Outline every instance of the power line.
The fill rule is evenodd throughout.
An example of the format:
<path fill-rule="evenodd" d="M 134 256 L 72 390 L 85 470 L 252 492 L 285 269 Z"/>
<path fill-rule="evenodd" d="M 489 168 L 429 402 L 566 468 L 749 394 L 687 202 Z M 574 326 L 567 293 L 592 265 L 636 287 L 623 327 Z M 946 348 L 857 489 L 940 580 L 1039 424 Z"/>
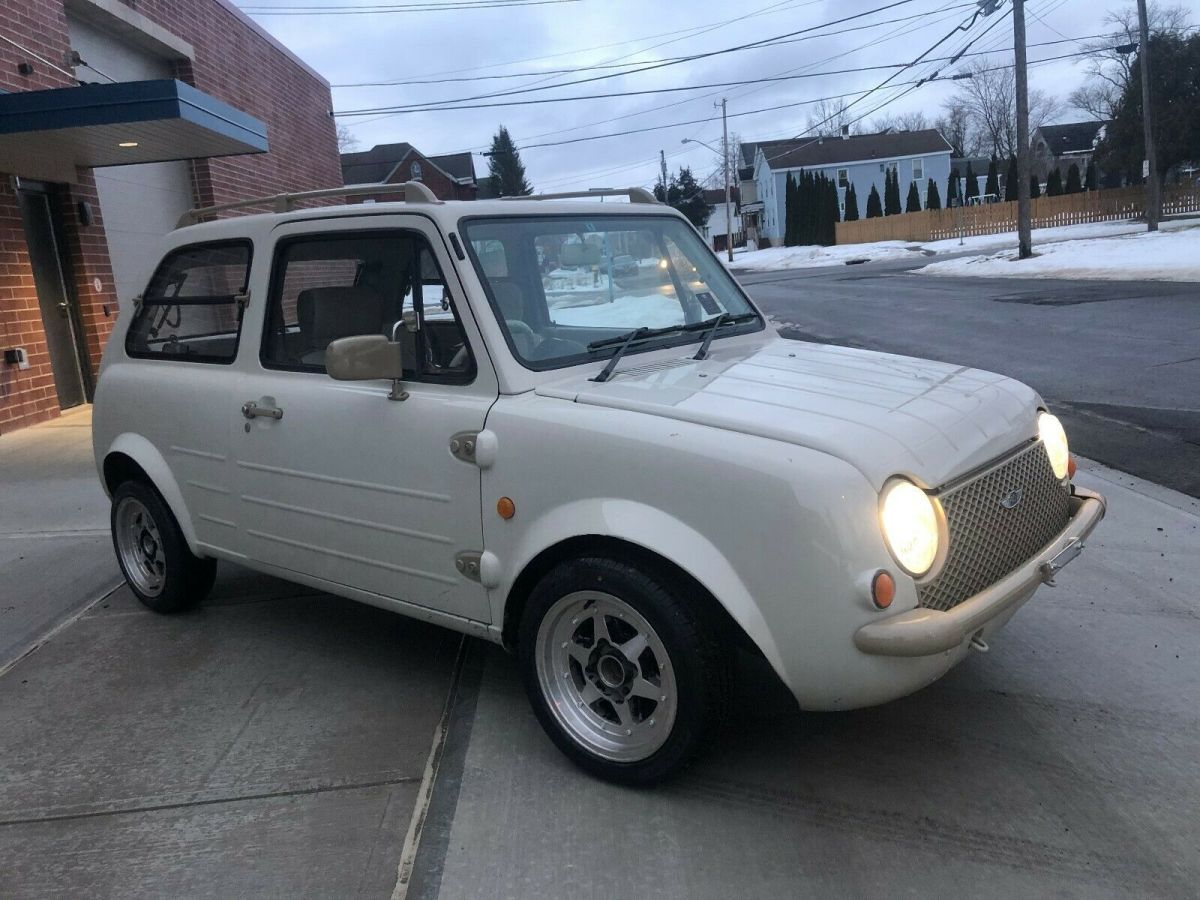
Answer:
<path fill-rule="evenodd" d="M 807 72 L 789 75 L 763 77 L 734 81 L 628 91 L 621 91 L 556 98 L 540 98 L 492 103 L 421 107 L 396 110 L 395 114 L 450 111 L 534 105 L 649 95 L 745 85 L 754 85 L 784 82 L 800 79 L 825 77 L 891 69 L 904 70 L 913 66 L 915 62 L 882 64 L 844 69 Z M 992 49 L 973 53 L 959 52 L 950 56 L 930 57 L 922 62 L 957 62 L 960 58 L 986 55 L 1003 51 Z M 1045 46 L 1091 39 L 1097 36 L 1088 36 L 1033 44 L 1027 46 Z M 337 117 L 348 117 L 360 114 L 355 112 L 335 112 Z M 373 109 L 361 114 L 372 114 Z M 851 96 L 856 92 L 839 96 Z"/>
<path fill-rule="evenodd" d="M 823 29 L 833 25 L 841 24 L 914 2 L 916 0 L 894 0 L 894 2 L 860 13 L 775 36 L 703 53 L 695 54 L 672 61 L 662 61 L 625 72 L 604 74 L 542 87 L 534 87 L 414 104 L 403 104 L 391 107 L 368 108 L 344 111 L 341 115 L 375 114 L 385 112 L 396 112 L 417 107 L 452 105 L 505 96 L 511 96 L 609 79 L 667 67 L 693 61 L 772 45 L 774 42 Z"/>

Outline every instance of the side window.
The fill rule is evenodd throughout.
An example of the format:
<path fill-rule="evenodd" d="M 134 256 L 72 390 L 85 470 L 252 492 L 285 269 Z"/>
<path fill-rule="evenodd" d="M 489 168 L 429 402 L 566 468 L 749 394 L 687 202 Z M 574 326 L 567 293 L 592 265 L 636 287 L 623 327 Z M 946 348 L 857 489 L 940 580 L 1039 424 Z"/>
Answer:
<path fill-rule="evenodd" d="M 236 356 L 242 322 L 242 301 L 247 285 L 253 247 L 247 240 L 192 245 L 172 251 L 159 265 L 143 295 L 126 337 L 126 351 L 130 356 L 142 358 L 167 358 L 192 362 L 231 363 Z"/>
<path fill-rule="evenodd" d="M 325 372 L 325 354 L 329 343 L 340 338 L 379 333 L 405 342 L 413 368 L 407 377 L 420 380 L 466 382 L 474 376 L 474 363 L 443 276 L 432 251 L 422 234 L 397 231 L 324 235 L 282 241 L 276 251 L 266 325 L 260 357 L 264 367 L 300 371 Z"/>

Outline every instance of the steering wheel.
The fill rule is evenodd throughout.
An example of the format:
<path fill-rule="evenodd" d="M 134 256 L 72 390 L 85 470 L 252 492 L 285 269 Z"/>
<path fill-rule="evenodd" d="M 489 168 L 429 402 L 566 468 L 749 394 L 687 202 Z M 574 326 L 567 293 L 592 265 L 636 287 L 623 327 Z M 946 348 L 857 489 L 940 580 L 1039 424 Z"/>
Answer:
<path fill-rule="evenodd" d="M 505 321 L 510 332 L 513 336 L 522 335 L 532 338 L 536 337 L 535 333 L 527 323 L 521 320 L 507 319 Z"/>

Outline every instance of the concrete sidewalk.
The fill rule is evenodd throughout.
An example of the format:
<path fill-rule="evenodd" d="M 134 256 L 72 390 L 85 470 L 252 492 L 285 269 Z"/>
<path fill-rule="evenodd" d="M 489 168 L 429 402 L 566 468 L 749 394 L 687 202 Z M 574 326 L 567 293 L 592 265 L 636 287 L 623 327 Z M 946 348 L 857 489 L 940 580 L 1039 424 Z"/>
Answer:
<path fill-rule="evenodd" d="M 90 405 L 66 413 L 57 419 L 0 437 L 0 586 L 0 670 L 26 650 L 57 623 L 120 583 L 120 576 L 109 535 L 109 504 L 93 467 Z"/>
<path fill-rule="evenodd" d="M 1079 480 L 1106 493 L 1111 509 L 1081 558 L 1019 613 L 986 655 L 974 655 L 941 681 L 912 697 L 878 708 L 842 714 L 802 714 L 765 672 L 744 666 L 735 721 L 717 745 L 687 776 L 657 791 L 620 790 L 582 776 L 551 746 L 528 708 L 512 660 L 489 648 L 478 647 L 476 684 L 467 681 L 451 724 L 447 754 L 434 793 L 410 898 L 725 898 L 938 896 L 1195 897 L 1200 883 L 1200 711 L 1200 597 L 1200 502 L 1094 465 Z"/>
<path fill-rule="evenodd" d="M 925 896 L 1193 897 L 1200 882 L 1200 721 L 1195 702 L 1200 693 L 1200 502 L 1099 467 L 1086 467 L 1079 480 L 1107 494 L 1111 510 L 1082 557 L 1019 613 L 987 655 L 974 655 L 943 680 L 910 698 L 868 711 L 802 715 L 770 675 L 744 660 L 731 727 L 690 773 L 658 791 L 627 791 L 592 780 L 569 765 L 537 727 L 509 657 L 476 641 L 462 657 L 457 634 L 222 564 L 212 599 L 193 613 L 168 618 L 147 613 L 121 587 L 0 676 L 0 897 L 399 896 L 397 881 L 434 736 L 450 701 L 444 744 L 406 897 L 435 898 Z"/>

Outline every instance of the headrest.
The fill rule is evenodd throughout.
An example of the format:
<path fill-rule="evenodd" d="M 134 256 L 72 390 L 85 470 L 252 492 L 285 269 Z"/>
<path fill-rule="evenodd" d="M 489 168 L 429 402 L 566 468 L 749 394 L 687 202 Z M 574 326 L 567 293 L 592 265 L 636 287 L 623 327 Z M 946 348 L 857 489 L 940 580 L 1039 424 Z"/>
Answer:
<path fill-rule="evenodd" d="M 301 291 L 297 297 L 297 313 L 300 330 L 310 346 L 323 348 L 330 342 L 339 338 L 365 334 L 381 334 L 384 330 L 382 298 L 371 289 L 363 286 L 314 287 Z"/>

